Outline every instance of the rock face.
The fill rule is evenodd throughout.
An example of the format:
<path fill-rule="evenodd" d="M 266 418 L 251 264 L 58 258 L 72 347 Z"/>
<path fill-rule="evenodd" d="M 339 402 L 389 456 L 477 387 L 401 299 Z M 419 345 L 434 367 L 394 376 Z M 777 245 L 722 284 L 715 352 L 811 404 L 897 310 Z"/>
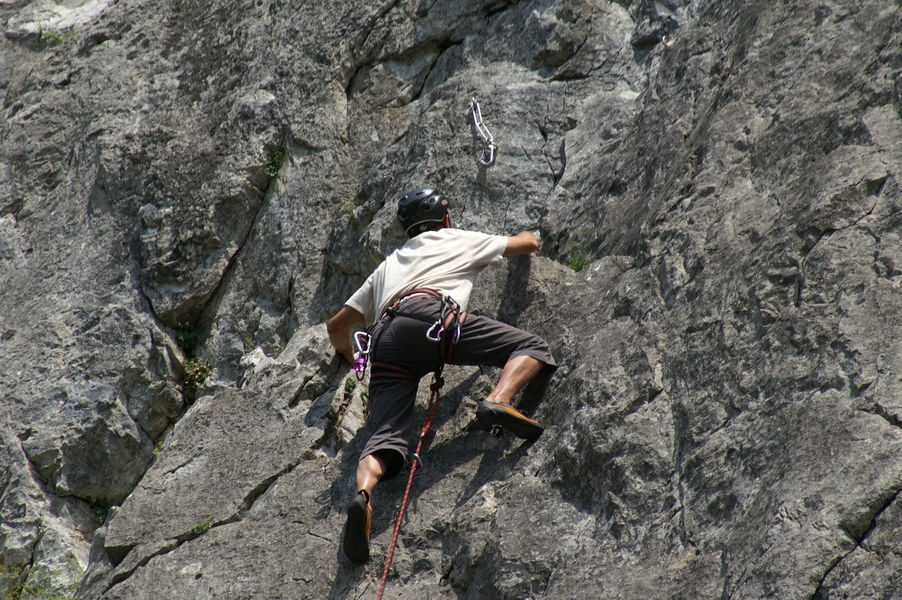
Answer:
<path fill-rule="evenodd" d="M 562 366 L 552 378 L 527 388 L 519 403 L 548 427 L 535 444 L 468 431 L 473 406 L 493 384 L 493 371 L 448 369 L 445 397 L 390 574 L 388 594 L 396 598 L 675 598 L 902 599 L 902 8 L 884 0 L 769 3 L 722 1 L 487 0 L 282 2 L 276 1 L 0 0 L 0 497 L 0 598 L 374 598 L 404 477 L 378 488 L 371 563 L 355 567 L 340 552 L 340 533 L 367 422 L 366 391 L 333 356 L 322 323 L 402 239 L 393 221 L 396 197 L 425 181 L 451 197 L 456 225 L 496 233 L 541 232 L 543 252 L 484 272 L 471 306 L 546 337 Z M 486 169 L 469 109 L 474 96 L 499 146 L 496 163 Z"/>

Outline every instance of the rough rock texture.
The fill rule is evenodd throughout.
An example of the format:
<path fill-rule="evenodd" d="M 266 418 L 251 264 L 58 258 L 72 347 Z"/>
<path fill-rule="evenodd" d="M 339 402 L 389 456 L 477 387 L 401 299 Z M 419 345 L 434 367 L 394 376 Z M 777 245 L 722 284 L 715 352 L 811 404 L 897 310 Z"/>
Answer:
<path fill-rule="evenodd" d="M 340 553 L 340 534 L 367 415 L 365 389 L 333 358 L 322 323 L 403 238 L 393 222 L 395 197 L 425 181 L 451 196 L 458 225 L 502 234 L 532 228 L 543 237 L 542 253 L 485 272 L 471 306 L 546 337 L 562 366 L 552 379 L 527 388 L 520 404 L 548 426 L 535 444 L 468 431 L 474 403 L 492 387 L 493 371 L 448 369 L 445 398 L 388 583 L 395 598 L 665 598 L 902 599 L 902 8 L 886 0 L 775 2 L 680 0 L 401 0 L 292 3 L 274 0 L 0 0 L 0 598 L 374 598 L 403 480 L 389 482 L 377 491 L 372 562 L 354 567 Z M 489 169 L 478 164 L 480 145 L 467 110 L 474 95 L 500 148 Z"/>

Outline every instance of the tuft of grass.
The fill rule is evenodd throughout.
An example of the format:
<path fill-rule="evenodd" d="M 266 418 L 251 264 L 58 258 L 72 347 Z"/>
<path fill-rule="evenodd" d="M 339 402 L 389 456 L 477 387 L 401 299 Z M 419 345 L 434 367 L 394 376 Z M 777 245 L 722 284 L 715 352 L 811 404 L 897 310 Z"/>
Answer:
<path fill-rule="evenodd" d="M 591 261 L 590 259 L 585 256 L 580 256 L 572 259 L 568 264 L 569 268 L 576 272 L 579 272 L 585 268 Z"/>
<path fill-rule="evenodd" d="M 345 381 L 344 387 L 344 391 L 345 395 L 349 395 L 353 393 L 357 386 L 357 382 L 355 378 L 349 376 Z"/>
<path fill-rule="evenodd" d="M 270 152 L 267 162 L 264 169 L 265 173 L 270 177 L 275 177 L 279 172 L 284 161 L 285 156 L 284 152 L 280 147 Z"/>
<path fill-rule="evenodd" d="M 582 245 L 578 245 L 573 250 L 570 261 L 567 264 L 569 268 L 576 272 L 580 272 L 587 266 L 596 259 L 595 255 L 589 250 Z"/>

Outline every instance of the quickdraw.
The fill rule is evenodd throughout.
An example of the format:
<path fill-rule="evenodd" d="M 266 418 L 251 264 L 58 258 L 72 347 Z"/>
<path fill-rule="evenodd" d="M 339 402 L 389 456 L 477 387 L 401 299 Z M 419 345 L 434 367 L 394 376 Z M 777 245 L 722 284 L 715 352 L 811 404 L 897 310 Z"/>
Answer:
<path fill-rule="evenodd" d="M 495 161 L 497 148 L 492 134 L 484 123 L 479 104 L 475 97 L 471 98 L 470 109 L 473 116 L 474 125 L 477 132 L 482 139 L 485 145 L 478 159 L 479 163 L 485 167 L 489 167 L 493 165 Z"/>
<path fill-rule="evenodd" d="M 455 344 L 459 341 L 461 327 L 460 306 L 454 299 L 449 296 L 445 295 L 442 298 L 442 310 L 440 316 L 427 331 L 426 336 L 427 340 L 438 343 L 442 341 L 445 331 L 453 330 L 453 336 L 451 340 L 451 344 Z"/>

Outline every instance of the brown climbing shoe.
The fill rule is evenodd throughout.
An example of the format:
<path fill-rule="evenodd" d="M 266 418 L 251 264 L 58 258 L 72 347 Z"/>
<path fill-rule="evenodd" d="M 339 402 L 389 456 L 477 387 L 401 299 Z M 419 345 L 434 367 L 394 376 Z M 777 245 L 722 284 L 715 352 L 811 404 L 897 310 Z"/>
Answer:
<path fill-rule="evenodd" d="M 491 430 L 497 427 L 507 429 L 519 438 L 528 439 L 534 439 L 541 435 L 544 429 L 538 422 L 528 417 L 508 404 L 488 401 L 483 400 L 477 405 L 476 414 L 477 421 L 487 429 Z"/>
<path fill-rule="evenodd" d="M 367 562 L 369 556 L 369 543 L 372 515 L 372 508 L 368 501 L 365 492 L 361 490 L 348 507 L 346 524 L 344 531 L 344 551 L 350 560 L 359 563 Z"/>

